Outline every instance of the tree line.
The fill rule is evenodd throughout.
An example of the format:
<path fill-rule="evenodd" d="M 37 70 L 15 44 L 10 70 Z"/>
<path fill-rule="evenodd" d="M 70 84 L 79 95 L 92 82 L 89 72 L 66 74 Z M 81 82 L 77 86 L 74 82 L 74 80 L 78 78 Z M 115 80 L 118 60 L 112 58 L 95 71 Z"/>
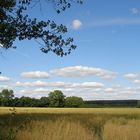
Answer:
<path fill-rule="evenodd" d="M 16 97 L 14 96 L 14 92 L 13 90 L 3 89 L 0 93 L 0 106 L 20 107 L 78 107 L 91 108 L 95 108 L 112 107 L 140 107 L 140 100 L 87 100 L 89 101 L 84 100 L 80 97 L 75 96 L 67 97 L 63 94 L 63 92 L 59 90 L 55 90 L 49 93 L 47 97 L 42 97 L 38 99 L 36 98 L 26 97 L 24 96 L 20 97 Z"/>
<path fill-rule="evenodd" d="M 21 96 L 23 97 L 14 97 L 14 92 L 13 90 L 3 89 L 0 93 L 0 106 L 4 106 L 21 107 L 80 107 L 84 102 L 82 98 L 80 97 L 73 96 L 69 97 L 66 97 L 63 93 L 63 92 L 59 90 L 55 90 L 49 93 L 48 96 L 49 97 L 42 97 L 38 99 L 29 97 Z"/>

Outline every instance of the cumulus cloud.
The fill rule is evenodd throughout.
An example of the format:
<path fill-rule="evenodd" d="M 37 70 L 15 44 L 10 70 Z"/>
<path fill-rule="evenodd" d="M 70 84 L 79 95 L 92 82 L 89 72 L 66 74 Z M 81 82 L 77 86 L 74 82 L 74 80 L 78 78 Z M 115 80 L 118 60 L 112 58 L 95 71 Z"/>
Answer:
<path fill-rule="evenodd" d="M 76 30 L 80 28 L 82 26 L 82 22 L 80 20 L 76 19 L 74 21 L 73 19 L 72 25 L 73 29 L 77 29 Z"/>
<path fill-rule="evenodd" d="M 93 76 L 97 76 L 103 79 L 114 79 L 116 77 L 116 73 L 111 71 L 99 68 L 88 67 L 82 66 L 74 66 L 72 67 L 67 67 L 59 69 L 57 69 L 50 71 L 50 73 L 57 76 L 68 77 L 78 77 Z"/>
<path fill-rule="evenodd" d="M 140 99 L 140 87 L 108 87 L 96 88 L 90 87 L 88 86 L 92 84 L 91 83 L 87 85 L 88 84 L 82 83 L 81 82 L 80 87 L 78 83 L 77 82 L 77 87 L 69 88 L 58 88 L 58 90 L 60 90 L 67 96 L 78 96 L 84 98 L 86 100 L 114 100 L 131 99 Z M 19 96 L 27 96 L 34 97 L 38 98 L 42 96 L 48 96 L 48 94 L 52 91 L 56 89 L 54 88 L 52 89 L 44 87 L 38 87 L 34 89 L 28 89 L 20 90 L 18 93 Z"/>
<path fill-rule="evenodd" d="M 97 99 L 112 100 L 121 100 L 125 99 L 123 100 L 130 99 L 140 99 L 140 93 L 139 95 L 140 91 L 140 87 L 137 87 L 133 86 L 135 87 L 131 86 L 133 87 L 121 86 L 114 86 L 112 87 L 105 87 L 99 92 L 95 92 L 99 95 L 96 95 Z M 93 96 L 92 98 L 94 98 Z"/>
<path fill-rule="evenodd" d="M 46 72 L 40 71 L 33 71 L 29 72 L 25 72 L 21 73 L 21 76 L 27 78 L 48 78 L 49 76 L 50 75 Z"/>
<path fill-rule="evenodd" d="M 125 99 L 140 99 L 140 87 L 136 87 L 139 85 L 134 85 L 129 87 L 117 85 L 112 86 L 108 85 L 107 87 L 104 83 L 94 81 L 76 82 L 64 82 L 60 81 L 52 82 L 47 82 L 42 79 L 42 81 L 40 80 L 35 81 L 31 82 L 21 82 L 19 81 L 14 84 L 14 87 L 17 88 L 16 91 L 16 95 L 19 96 L 28 96 L 32 97 L 39 98 L 42 96 L 48 96 L 48 93 L 54 90 L 60 90 L 67 96 L 79 96 L 86 100 L 105 100 L 120 99 L 118 100 Z M 82 66 L 73 66 L 69 67 L 66 67 L 49 71 L 47 74 L 51 76 L 72 77 L 76 77 L 95 76 L 99 77 L 103 79 L 114 79 L 117 75 L 117 73 L 109 70 L 98 68 Z M 131 72 L 133 73 L 128 73 L 124 75 L 125 78 L 131 81 L 136 84 L 140 84 L 140 73 L 135 73 Z M 38 79 L 41 76 L 37 76 Z M 113 84 L 112 82 L 111 85 Z"/>
<path fill-rule="evenodd" d="M 41 93 L 46 93 L 47 94 L 51 91 L 45 88 L 37 88 L 33 90 L 22 90 L 19 92 L 26 94 L 30 94 Z"/>
<path fill-rule="evenodd" d="M 135 84 L 140 84 L 140 73 L 130 73 L 123 76 Z"/>
<path fill-rule="evenodd" d="M 125 74 L 124 77 L 131 80 L 132 79 L 134 79 L 138 77 L 138 74 L 134 73 L 127 73 L 129 74 Z"/>
<path fill-rule="evenodd" d="M 140 80 L 137 80 L 137 79 L 133 81 L 135 84 L 140 84 Z"/>
<path fill-rule="evenodd" d="M 26 89 L 22 90 L 19 90 L 17 94 L 17 96 L 21 97 L 22 96 L 26 96 L 35 98 L 33 97 L 38 98 L 45 96 L 49 96 L 48 95 L 50 92 L 50 90 L 43 88 L 37 88 L 35 89 L 30 89 L 26 90 L 28 89 L 24 90 Z"/>
<path fill-rule="evenodd" d="M 66 88 L 71 87 L 72 84 L 71 83 L 57 82 L 45 82 L 41 81 L 29 82 L 18 82 L 20 81 L 16 82 L 15 86 L 20 87 L 46 87 L 53 88 L 51 87 L 58 88 Z"/>
<path fill-rule="evenodd" d="M 140 13 L 139 9 L 135 8 L 130 9 L 131 13 L 134 14 L 139 14 Z"/>
<path fill-rule="evenodd" d="M 74 88 L 84 88 L 89 89 L 96 88 L 100 88 L 104 87 L 104 84 L 96 82 L 85 82 L 83 83 L 73 83 L 71 87 Z"/>
<path fill-rule="evenodd" d="M 17 81 L 19 82 L 16 82 L 15 86 L 20 87 L 41 87 L 56 88 L 62 88 L 64 89 L 69 88 L 67 89 L 74 88 L 100 88 L 104 87 L 104 84 L 96 82 L 89 82 L 79 83 L 75 83 L 59 82 L 45 82 L 41 81 L 29 82 L 22 82 L 24 83 Z"/>
<path fill-rule="evenodd" d="M 108 99 L 106 98 L 108 97 L 110 99 L 116 99 L 114 100 L 120 99 L 118 100 L 126 99 L 124 100 L 129 99 L 140 99 L 140 93 L 139 95 L 140 91 L 140 88 L 138 87 L 110 87 L 112 88 L 108 88 L 104 89 L 103 93 L 106 93 L 104 94 L 104 98 Z M 109 96 L 105 96 L 108 95 L 109 92 Z"/>
<path fill-rule="evenodd" d="M 117 89 L 113 88 L 106 88 L 103 90 L 107 93 L 113 93 L 117 92 Z"/>
<path fill-rule="evenodd" d="M 24 87 L 24 90 L 20 90 L 18 93 L 18 96 L 24 96 L 22 95 L 27 96 L 34 97 L 38 98 L 42 96 L 46 96 L 52 91 L 58 89 L 56 90 L 60 90 L 67 96 L 78 96 L 83 97 L 88 94 L 90 93 L 97 92 L 95 91 L 99 92 L 104 86 L 104 84 L 95 82 L 91 82 L 77 83 L 55 82 L 46 82 L 45 85 L 47 86 L 44 86 L 44 82 L 42 87 L 42 85 L 40 86 L 35 83 L 41 83 L 41 81 L 39 82 L 27 82 L 23 83 L 19 82 L 16 83 L 17 86 Z M 34 88 L 31 88 L 32 87 Z"/>
<path fill-rule="evenodd" d="M 42 81 L 28 82 L 18 82 L 20 81 L 16 82 L 16 86 L 19 87 L 46 87 L 47 85 L 47 83 Z"/>
<path fill-rule="evenodd" d="M 0 82 L 5 82 L 10 80 L 10 78 L 5 76 L 0 76 Z"/>

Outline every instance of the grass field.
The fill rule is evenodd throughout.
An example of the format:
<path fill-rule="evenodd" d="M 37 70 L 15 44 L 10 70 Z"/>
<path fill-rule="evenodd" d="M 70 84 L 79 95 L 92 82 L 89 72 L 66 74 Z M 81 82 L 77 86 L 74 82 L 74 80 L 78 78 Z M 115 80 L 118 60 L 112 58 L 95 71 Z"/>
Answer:
<path fill-rule="evenodd" d="M 0 110 L 0 140 L 58 140 L 140 140 L 140 109 L 136 108 L 78 108 L 22 108 L 14 108 L 16 109 L 2 107 Z"/>

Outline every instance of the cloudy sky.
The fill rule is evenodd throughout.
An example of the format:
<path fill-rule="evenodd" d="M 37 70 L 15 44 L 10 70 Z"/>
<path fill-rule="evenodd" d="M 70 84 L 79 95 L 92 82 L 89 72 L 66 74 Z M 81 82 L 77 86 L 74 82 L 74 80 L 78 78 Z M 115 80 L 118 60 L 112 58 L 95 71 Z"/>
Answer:
<path fill-rule="evenodd" d="M 50 3 L 42 3 L 41 8 L 38 6 L 28 9 L 32 17 L 36 16 L 40 19 L 46 20 L 46 19 L 50 18 L 56 22 L 66 24 L 69 31 L 67 35 L 73 37 L 78 48 L 68 56 L 62 58 L 58 57 L 51 53 L 47 54 L 43 54 L 39 49 L 39 44 L 33 40 L 32 41 L 14 42 L 18 47 L 17 49 L 1 50 L 0 59 L 0 70 L 2 73 L 0 76 L 0 89 L 6 88 L 13 89 L 16 96 L 29 96 L 38 98 L 42 96 L 47 96 L 50 91 L 57 89 L 62 90 L 66 96 L 80 96 L 87 100 L 112 99 L 140 99 L 140 26 L 140 1 L 138 0 L 90 0 L 85 0 L 83 5 L 73 4 L 71 8 L 66 11 L 58 15 L 55 11 L 55 7 Z"/>

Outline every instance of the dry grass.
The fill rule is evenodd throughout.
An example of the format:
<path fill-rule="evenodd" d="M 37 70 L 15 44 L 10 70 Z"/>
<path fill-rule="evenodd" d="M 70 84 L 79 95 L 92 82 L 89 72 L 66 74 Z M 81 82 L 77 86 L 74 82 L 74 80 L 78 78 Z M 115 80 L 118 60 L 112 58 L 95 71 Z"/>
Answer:
<path fill-rule="evenodd" d="M 0 140 L 15 140 L 7 137 L 13 137 L 17 140 L 140 140 L 140 109 L 136 108 L 96 108 L 92 109 L 84 108 L 31 108 L 16 108 L 16 113 L 12 117 L 11 113 L 10 108 L 0 108 L 0 136 L 1 134 Z"/>
<path fill-rule="evenodd" d="M 15 108 L 17 113 L 39 113 L 56 114 L 113 114 L 117 115 L 118 113 L 118 115 L 123 114 L 140 114 L 140 109 L 138 108 L 27 108 L 21 107 L 17 107 Z M 4 114 L 11 113 L 10 109 L 13 109 L 9 107 L 0 107 L 0 114 Z"/>
<path fill-rule="evenodd" d="M 129 121 L 125 120 L 119 121 L 120 120 L 115 120 L 115 122 L 109 122 L 105 124 L 104 129 L 103 136 L 104 140 L 140 140 L 140 120 L 127 120 Z"/>
<path fill-rule="evenodd" d="M 22 130 L 20 130 L 17 134 L 16 138 L 19 140 L 93 140 L 93 133 L 89 130 L 88 129 L 83 127 L 79 122 L 76 123 L 68 121 L 65 119 L 61 120 L 60 118 L 59 120 L 52 122 L 54 121 L 32 121 L 31 126 L 33 128 L 29 128 Z"/>

